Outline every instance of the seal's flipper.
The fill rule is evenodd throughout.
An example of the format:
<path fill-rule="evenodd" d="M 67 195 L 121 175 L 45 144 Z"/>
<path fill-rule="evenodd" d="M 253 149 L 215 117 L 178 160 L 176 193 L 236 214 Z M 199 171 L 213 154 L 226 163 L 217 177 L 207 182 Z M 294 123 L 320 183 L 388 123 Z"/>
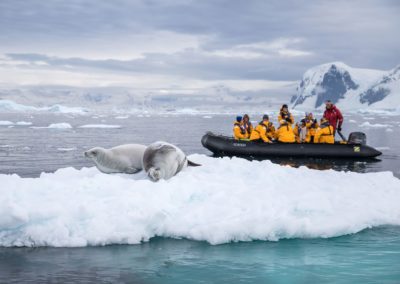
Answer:
<path fill-rule="evenodd" d="M 193 162 L 188 159 L 187 158 L 188 166 L 194 167 L 201 166 L 203 165 L 199 164 Z"/>
<path fill-rule="evenodd" d="M 129 174 L 135 174 L 141 171 L 143 169 L 139 169 L 132 167 L 128 168 L 127 168 L 126 172 Z"/>

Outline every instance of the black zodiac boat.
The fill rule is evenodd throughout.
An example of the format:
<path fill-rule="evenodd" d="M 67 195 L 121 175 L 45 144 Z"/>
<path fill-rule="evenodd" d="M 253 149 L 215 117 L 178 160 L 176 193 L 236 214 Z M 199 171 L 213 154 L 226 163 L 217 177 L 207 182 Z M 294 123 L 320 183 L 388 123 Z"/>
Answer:
<path fill-rule="evenodd" d="M 306 158 L 312 157 L 319 158 L 347 158 L 356 159 L 373 158 L 382 154 L 381 152 L 371 147 L 366 145 L 366 135 L 361 132 L 356 132 L 350 133 L 347 143 L 337 142 L 333 144 L 291 143 L 267 143 L 238 140 L 231 137 L 220 135 L 216 135 L 208 131 L 202 138 L 201 142 L 204 147 L 213 152 L 215 156 L 235 156 L 255 158 L 281 157 Z"/>

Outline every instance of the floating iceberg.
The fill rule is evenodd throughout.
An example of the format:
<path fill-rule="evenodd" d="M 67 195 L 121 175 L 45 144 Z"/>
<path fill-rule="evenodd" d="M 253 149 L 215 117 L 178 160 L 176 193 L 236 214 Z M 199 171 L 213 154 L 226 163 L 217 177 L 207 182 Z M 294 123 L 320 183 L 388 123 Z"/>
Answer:
<path fill-rule="evenodd" d="M 38 178 L 22 178 L 16 175 L 0 175 L 1 190 L 0 201 L 0 246 L 91 246 L 113 244 L 137 244 L 156 236 L 192 239 L 217 244 L 239 241 L 266 240 L 275 241 L 285 238 L 326 238 L 356 233 L 366 228 L 383 225 L 400 225 L 400 181 L 390 172 L 360 174 L 351 172 L 323 171 L 312 170 L 302 167 L 297 169 L 273 164 L 268 161 L 249 161 L 237 158 L 213 158 L 202 155 L 190 155 L 190 160 L 201 163 L 201 167 L 189 167 L 170 180 L 154 183 L 148 180 L 144 173 L 133 175 L 109 175 L 101 173 L 95 167 L 81 169 L 65 168 L 52 173 L 44 173 Z"/>

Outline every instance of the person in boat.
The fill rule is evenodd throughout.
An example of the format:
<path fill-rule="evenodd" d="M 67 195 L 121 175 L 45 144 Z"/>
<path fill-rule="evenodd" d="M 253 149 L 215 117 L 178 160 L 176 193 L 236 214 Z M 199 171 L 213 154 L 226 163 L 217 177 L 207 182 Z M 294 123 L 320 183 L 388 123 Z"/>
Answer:
<path fill-rule="evenodd" d="M 280 125 L 277 130 L 275 135 L 276 139 L 278 142 L 287 143 L 292 143 L 296 142 L 295 136 L 291 123 L 290 124 L 287 120 L 283 120 L 283 118 L 280 122 Z"/>
<path fill-rule="evenodd" d="M 306 141 L 306 136 L 307 132 L 306 121 L 307 120 L 303 119 L 299 122 L 301 123 L 296 123 L 295 127 L 294 128 L 295 139 L 297 143 L 305 143 Z"/>
<path fill-rule="evenodd" d="M 238 116 L 237 115 L 236 120 L 234 123 L 233 132 L 234 138 L 238 140 L 243 139 L 247 139 L 248 137 L 246 132 L 243 126 L 242 125 L 242 116 Z"/>
<path fill-rule="evenodd" d="M 253 130 L 253 127 L 250 121 L 250 119 L 248 114 L 245 114 L 243 117 L 242 122 L 242 126 L 246 133 L 248 139 L 250 137 Z"/>
<path fill-rule="evenodd" d="M 333 128 L 334 133 L 337 131 L 335 130 L 341 131 L 341 127 L 343 122 L 343 118 L 342 114 L 338 108 L 329 100 L 328 100 L 326 101 L 325 102 L 326 108 L 324 113 L 323 116 L 325 118 L 329 121 L 330 124 Z"/>
<path fill-rule="evenodd" d="M 268 122 L 267 132 L 266 134 L 269 140 L 273 142 L 275 141 L 275 137 L 276 131 L 275 127 L 271 121 Z"/>
<path fill-rule="evenodd" d="M 251 133 L 250 137 L 250 141 L 256 141 L 260 142 L 262 141 L 266 143 L 271 143 L 271 141 L 267 134 L 269 131 L 269 116 L 267 115 L 263 115 L 263 119 L 262 120 Z"/>
<path fill-rule="evenodd" d="M 317 121 L 318 120 L 314 118 L 312 113 L 306 113 L 306 117 L 305 117 L 307 132 L 305 142 L 308 143 L 312 143 L 314 142 L 314 138 L 317 128 L 318 130 L 319 125 Z"/>
<path fill-rule="evenodd" d="M 317 129 L 314 138 L 314 143 L 319 143 L 334 144 L 334 130 L 333 126 L 331 126 L 329 122 L 325 117 L 321 118 L 321 119 L 319 128 Z"/>
<path fill-rule="evenodd" d="M 292 125 L 294 124 L 294 119 L 293 115 L 289 112 L 287 104 L 283 104 L 281 108 L 278 117 L 278 122 L 285 121 Z"/>

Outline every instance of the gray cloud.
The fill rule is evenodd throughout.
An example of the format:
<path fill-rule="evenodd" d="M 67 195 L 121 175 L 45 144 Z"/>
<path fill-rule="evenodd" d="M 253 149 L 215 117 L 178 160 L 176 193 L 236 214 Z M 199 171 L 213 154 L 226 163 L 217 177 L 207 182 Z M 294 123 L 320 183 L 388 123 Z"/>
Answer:
<path fill-rule="evenodd" d="M 400 39 L 397 35 L 400 24 L 400 2 L 384 0 L 350 1 L 198 1 L 94 1 L 44 1 L 2 0 L 0 4 L 0 53 L 8 53 L 12 59 L 41 60 L 55 67 L 62 68 L 67 65 L 76 68 L 114 70 L 118 72 L 144 72 L 185 76 L 204 79 L 249 79 L 294 80 L 299 79 L 304 71 L 311 66 L 331 61 L 342 61 L 356 67 L 389 69 L 400 63 Z M 165 31 L 202 38 L 198 48 L 188 48 L 166 54 L 162 52 L 143 52 L 143 58 L 128 60 L 92 60 L 85 58 L 71 58 L 81 50 L 87 53 L 101 52 L 104 45 L 110 45 L 106 57 L 113 58 L 109 50 L 115 45 L 115 56 L 119 53 L 119 47 L 126 41 L 125 49 L 135 45 L 135 35 L 155 33 Z M 250 45 L 258 43 L 271 43 L 280 39 L 302 39 L 281 48 L 289 52 L 304 52 L 309 54 L 302 56 L 281 56 L 277 50 L 260 49 Z M 239 56 L 244 52 L 259 52 L 260 56 Z M 39 54 L 57 54 L 61 49 L 64 54 L 53 57 Z M 225 52 L 232 56 L 214 56 Z M 30 52 L 37 54 L 24 54 Z"/>

